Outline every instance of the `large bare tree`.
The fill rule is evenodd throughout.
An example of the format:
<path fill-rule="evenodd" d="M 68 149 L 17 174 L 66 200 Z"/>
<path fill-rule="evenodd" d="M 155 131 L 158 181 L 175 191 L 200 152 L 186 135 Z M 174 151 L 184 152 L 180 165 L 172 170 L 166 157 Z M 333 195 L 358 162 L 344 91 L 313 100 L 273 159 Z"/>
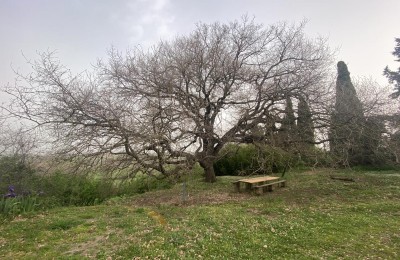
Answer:
<path fill-rule="evenodd" d="M 228 142 L 243 142 L 254 127 L 268 123 L 271 115 L 282 110 L 287 96 L 317 96 L 319 83 L 325 78 L 331 55 L 323 39 L 310 40 L 303 34 L 304 24 L 292 25 L 281 23 L 269 26 L 261 26 L 245 18 L 228 24 L 200 24 L 190 35 L 177 37 L 174 41 L 161 42 L 148 51 L 135 49 L 124 54 L 111 49 L 108 62 L 100 62 L 94 72 L 74 76 L 50 53 L 43 53 L 38 60 L 32 63 L 33 73 L 22 77 L 23 81 L 7 88 L 7 92 L 15 98 L 7 110 L 13 115 L 30 120 L 53 131 L 64 152 L 81 156 L 115 154 L 121 163 L 135 165 L 150 173 L 154 171 L 166 175 L 173 174 L 198 162 L 205 171 L 205 181 L 215 182 L 213 164 L 218 158 L 218 152 Z"/>

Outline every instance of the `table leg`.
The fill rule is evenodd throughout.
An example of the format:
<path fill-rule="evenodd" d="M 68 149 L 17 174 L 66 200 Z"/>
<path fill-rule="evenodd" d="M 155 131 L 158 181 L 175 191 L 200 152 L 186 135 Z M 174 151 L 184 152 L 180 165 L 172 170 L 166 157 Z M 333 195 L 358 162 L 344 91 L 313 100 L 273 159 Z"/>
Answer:
<path fill-rule="evenodd" d="M 246 183 L 246 190 L 249 191 L 252 189 L 252 184 L 250 183 Z"/>
<path fill-rule="evenodd" d="M 240 182 L 235 182 L 236 191 L 239 192 L 240 192 Z"/>

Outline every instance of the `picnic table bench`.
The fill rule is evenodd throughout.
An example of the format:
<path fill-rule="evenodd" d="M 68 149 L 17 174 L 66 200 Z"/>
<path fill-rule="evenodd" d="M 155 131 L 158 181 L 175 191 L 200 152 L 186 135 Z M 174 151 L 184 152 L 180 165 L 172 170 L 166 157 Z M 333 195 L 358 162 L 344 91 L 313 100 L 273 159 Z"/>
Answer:
<path fill-rule="evenodd" d="M 244 184 L 246 192 L 247 191 L 254 191 L 258 194 L 261 194 L 266 191 L 272 191 L 274 185 L 278 185 L 280 187 L 285 187 L 285 182 L 287 182 L 279 177 L 271 176 L 262 176 L 264 177 L 260 177 L 241 179 L 234 182 L 233 183 L 237 192 L 240 192 L 242 184 Z"/>

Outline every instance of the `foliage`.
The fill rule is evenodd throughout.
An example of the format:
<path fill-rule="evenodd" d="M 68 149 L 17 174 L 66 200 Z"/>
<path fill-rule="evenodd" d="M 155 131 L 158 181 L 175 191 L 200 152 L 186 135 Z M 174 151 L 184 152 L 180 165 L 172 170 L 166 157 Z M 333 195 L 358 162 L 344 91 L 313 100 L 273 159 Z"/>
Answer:
<path fill-rule="evenodd" d="M 360 158 L 363 153 L 362 135 L 365 121 L 362 104 L 357 96 L 356 91 L 351 81 L 350 74 L 346 65 L 343 61 L 339 61 L 337 65 L 338 74 L 336 84 L 336 96 L 335 109 L 332 115 L 331 121 L 330 138 L 330 149 L 334 157 L 337 158 L 339 166 L 349 166 L 362 163 Z"/>
<path fill-rule="evenodd" d="M 220 177 L 214 185 L 206 185 L 199 178 L 187 184 L 192 188 L 192 197 L 201 195 L 205 198 L 220 198 L 217 204 L 206 199 L 197 201 L 195 205 L 185 206 L 167 203 L 169 198 L 179 196 L 180 186 L 178 185 L 172 189 L 138 195 L 114 205 L 99 205 L 91 207 L 73 207 L 52 209 L 44 214 L 25 216 L 0 224 L 0 258 L 5 259 L 17 258 L 22 259 L 160 259 L 334 259 L 399 259 L 400 241 L 398 214 L 400 210 L 400 177 L 398 171 L 380 172 L 371 172 L 335 171 L 328 169 L 315 171 L 299 172 L 287 176 L 288 188 L 279 189 L 259 197 L 233 193 L 231 181 L 237 179 L 232 177 Z M 332 174 L 336 176 L 349 176 L 357 181 L 349 183 L 330 179 Z M 165 219 L 165 227 L 154 216 L 154 211 Z M 149 204 L 139 204 L 136 199 L 148 198 Z M 153 201 L 157 195 L 165 199 L 159 203 Z"/>
<path fill-rule="evenodd" d="M 385 67 L 383 75 L 387 77 L 390 83 L 394 85 L 395 89 L 395 92 L 390 96 L 393 98 L 398 98 L 400 95 L 400 67 L 395 71 L 390 70 L 388 66 Z M 396 57 L 396 61 L 400 62 L 400 38 L 395 38 L 396 43 L 395 50 L 391 53 Z"/>
<path fill-rule="evenodd" d="M 221 158 L 214 165 L 217 176 L 230 175 L 248 175 L 258 173 L 263 173 L 282 172 L 294 163 L 294 159 L 292 155 L 279 148 L 265 145 L 243 144 L 238 145 L 234 144 L 228 144 L 221 150 L 220 154 Z"/>
<path fill-rule="evenodd" d="M 13 156 L 9 157 L 0 157 L 0 172 L 1 182 L 0 186 L 1 190 L 5 192 L 9 187 L 13 187 L 12 193 L 16 196 L 15 200 L 9 201 L 5 200 L 4 205 L 17 205 L 24 206 L 27 201 L 33 200 L 43 207 L 52 207 L 58 205 L 93 205 L 101 202 L 110 197 L 115 195 L 113 184 L 109 181 L 91 178 L 90 176 L 70 175 L 57 172 L 53 174 L 43 175 L 34 171 L 27 163 L 20 160 L 18 156 Z M 16 209 L 10 211 L 24 211 L 17 206 Z"/>
<path fill-rule="evenodd" d="M 381 120 L 376 117 L 368 117 L 364 125 L 362 140 L 362 152 L 359 156 L 358 160 L 362 166 L 380 168 L 385 167 L 389 167 L 394 164 L 395 160 L 391 151 L 389 150 L 382 134 L 387 132 L 385 128 L 385 121 Z"/>
<path fill-rule="evenodd" d="M 28 164 L 22 160 L 19 156 L 0 156 L 0 193 L 6 191 L 12 185 L 16 191 L 20 194 L 29 194 L 34 188 L 36 176 L 34 174 L 34 170 L 30 168 Z"/>
<path fill-rule="evenodd" d="M 370 86 L 363 86 L 368 91 L 364 95 L 374 96 L 374 100 L 367 100 L 372 98 L 363 96 L 363 104 L 358 97 L 356 91 L 350 78 L 350 74 L 345 63 L 341 61 L 338 64 L 338 74 L 336 84 L 336 96 L 335 109 L 331 117 L 330 138 L 330 150 L 334 159 L 340 167 L 347 167 L 362 166 L 377 167 L 390 166 L 391 164 L 398 163 L 398 156 L 396 146 L 394 140 L 396 127 L 397 116 L 389 113 L 383 108 L 386 104 L 378 92 L 368 88 L 375 87 L 373 82 Z"/>
<path fill-rule="evenodd" d="M 84 175 L 64 174 L 60 172 L 55 173 L 41 178 L 41 184 L 40 186 L 44 196 L 53 198 L 55 202 L 59 203 L 59 205 L 65 206 L 69 205 L 82 206 L 99 204 L 109 197 L 115 196 L 116 192 L 112 182 L 107 180 L 99 179 Z"/>

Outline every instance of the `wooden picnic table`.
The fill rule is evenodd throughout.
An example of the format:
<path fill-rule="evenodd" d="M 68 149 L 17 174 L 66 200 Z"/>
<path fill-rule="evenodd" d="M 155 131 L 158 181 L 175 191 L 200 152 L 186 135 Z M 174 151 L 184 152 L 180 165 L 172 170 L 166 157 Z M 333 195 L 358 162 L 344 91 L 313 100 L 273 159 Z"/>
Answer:
<path fill-rule="evenodd" d="M 238 180 L 233 183 L 235 186 L 237 191 L 240 192 L 241 190 L 242 183 L 244 183 L 245 189 L 246 191 L 250 191 L 256 189 L 259 193 L 264 191 L 264 188 L 269 188 L 269 190 L 272 190 L 272 184 L 282 184 L 283 187 L 285 182 L 284 180 L 280 180 L 280 177 L 270 176 L 262 176 L 264 177 L 247 178 Z"/>

